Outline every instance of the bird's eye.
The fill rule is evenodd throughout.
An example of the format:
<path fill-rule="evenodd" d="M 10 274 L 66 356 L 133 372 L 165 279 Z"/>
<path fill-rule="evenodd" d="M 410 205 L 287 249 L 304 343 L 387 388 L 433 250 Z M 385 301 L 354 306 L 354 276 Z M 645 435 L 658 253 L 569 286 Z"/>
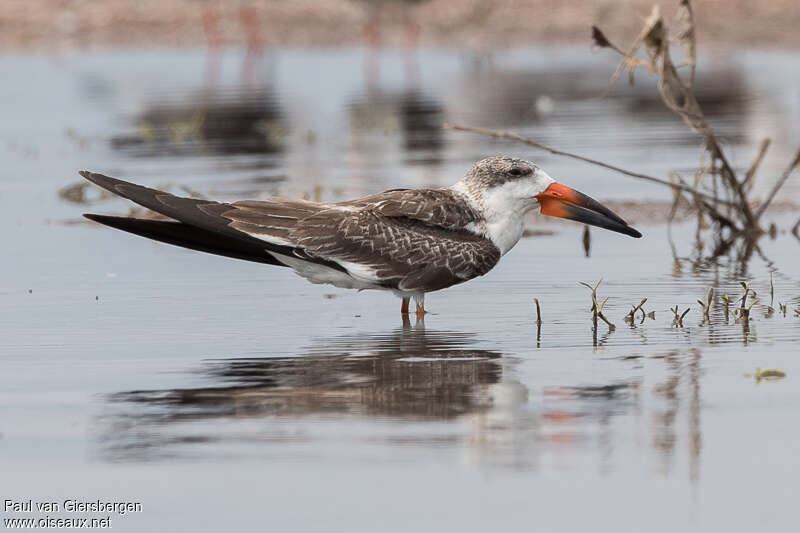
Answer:
<path fill-rule="evenodd" d="M 509 171 L 510 174 L 514 176 L 520 176 L 523 174 L 522 170 L 518 168 L 514 168 Z"/>

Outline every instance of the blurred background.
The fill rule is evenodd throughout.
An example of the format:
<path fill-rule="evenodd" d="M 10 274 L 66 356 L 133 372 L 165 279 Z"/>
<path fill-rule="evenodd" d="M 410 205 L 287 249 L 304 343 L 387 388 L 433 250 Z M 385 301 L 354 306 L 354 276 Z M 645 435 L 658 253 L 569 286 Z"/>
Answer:
<path fill-rule="evenodd" d="M 6 0 L 0 19 L 3 47 L 17 49 L 87 46 L 198 46 L 208 43 L 246 45 L 258 34 L 262 43 L 277 46 L 331 46 L 356 45 L 368 38 L 398 47 L 417 37 L 422 44 L 459 48 L 493 49 L 498 47 L 551 43 L 585 42 L 588 26 L 598 25 L 612 35 L 638 30 L 638 18 L 646 16 L 654 4 L 645 0 L 599 0 L 586 2 L 545 0 L 316 0 L 297 0 L 270 2 L 184 0 L 127 2 L 123 0 L 96 2 L 77 0 L 45 1 Z M 800 20 L 796 4 L 790 0 L 777 0 L 762 6 L 742 0 L 711 0 L 694 3 L 694 10 L 702 25 L 701 40 L 706 44 L 796 46 L 799 38 L 794 30 Z M 664 2 L 662 7 L 666 13 L 677 6 Z"/>
<path fill-rule="evenodd" d="M 671 190 L 525 146 L 441 128 L 449 123 L 508 130 L 559 148 L 665 179 L 674 171 L 689 177 L 705 162 L 700 138 L 664 107 L 652 78 L 640 69 L 632 86 L 626 76 L 609 86 L 620 57 L 591 45 L 592 24 L 625 50 L 654 4 L 649 1 L 464 0 L 295 0 L 254 2 L 185 0 L 1 0 L 0 19 L 0 193 L 3 217 L 0 281 L 0 494 L 6 499 L 142 501 L 144 512 L 111 517 L 115 530 L 160 531 L 239 529 L 377 531 L 442 528 L 475 531 L 497 526 L 541 531 L 608 530 L 630 531 L 789 530 L 800 463 L 796 450 L 798 405 L 796 344 L 800 341 L 799 212 L 800 179 L 790 178 L 765 218 L 776 229 L 746 255 L 716 253 L 689 210 L 679 209 L 670 226 Z M 498 153 L 533 159 L 559 180 L 608 204 L 646 235 L 638 241 L 572 224 L 532 216 L 525 237 L 494 271 L 481 279 L 429 296 L 426 323 L 401 324 L 394 296 L 311 285 L 286 271 L 172 248 L 91 224 L 81 213 L 146 214 L 82 181 L 76 171 L 88 169 L 188 196 L 230 200 L 288 196 L 334 202 L 397 187 L 447 186 L 458 180 L 474 161 Z M 800 3 L 788 0 L 761 3 L 717 0 L 694 2 L 699 47 L 696 94 L 737 172 L 748 170 L 765 136 L 773 140 L 752 186 L 754 199 L 764 197 L 798 149 L 800 129 Z M 718 297 L 707 321 L 696 304 L 710 288 L 737 301 L 745 280 L 759 295 L 751 320 L 737 321 Z M 578 284 L 599 280 L 616 328 L 591 325 L 589 291 Z M 627 323 L 622 317 L 646 296 L 645 315 Z M 673 21 L 679 2 L 661 2 L 666 21 Z M 783 376 L 762 380 L 756 369 L 778 369 Z M 537 328 L 533 297 L 542 304 L 543 324 Z M 669 309 L 691 311 L 680 325 Z M 2 518 L 39 516 L 4 512 Z"/>

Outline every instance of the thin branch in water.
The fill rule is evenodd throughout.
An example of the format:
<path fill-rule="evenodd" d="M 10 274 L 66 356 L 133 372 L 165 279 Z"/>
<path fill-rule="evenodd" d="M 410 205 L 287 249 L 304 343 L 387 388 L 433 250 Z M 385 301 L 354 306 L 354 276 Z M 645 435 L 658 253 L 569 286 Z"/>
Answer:
<path fill-rule="evenodd" d="M 546 151 L 552 154 L 567 157 L 605 168 L 628 176 L 660 184 L 716 202 L 734 207 L 738 204 L 717 199 L 710 195 L 701 192 L 684 184 L 676 183 L 649 175 L 631 171 L 612 165 L 576 154 L 557 149 L 531 139 L 509 132 L 484 128 L 445 123 L 442 128 L 457 131 L 462 131 L 475 133 L 496 138 L 512 140 Z"/>
<path fill-rule="evenodd" d="M 757 219 L 761 217 L 780 189 L 788 179 L 796 168 L 800 165 L 800 149 L 798 149 L 792 161 L 782 174 L 765 200 L 758 209 L 755 215 Z"/>
<path fill-rule="evenodd" d="M 771 143 L 771 138 L 766 138 L 762 140 L 756 157 L 751 165 L 742 181 L 742 185 L 748 193 L 753 184 L 753 179 Z"/>
<path fill-rule="evenodd" d="M 658 89 L 664 104 L 682 119 L 689 128 L 702 134 L 705 147 L 715 163 L 719 166 L 718 171 L 728 188 L 736 198 L 735 207 L 745 229 L 754 230 L 758 228 L 757 219 L 753 214 L 744 190 L 722 149 L 711 126 L 707 121 L 693 89 L 694 74 L 696 59 L 696 48 L 694 18 L 689 0 L 681 0 L 679 16 L 682 27 L 679 33 L 680 42 L 686 49 L 686 63 L 691 67 L 688 79 L 681 77 L 671 58 L 668 31 L 656 5 L 646 20 L 640 33 L 611 79 L 611 85 L 618 78 L 624 67 L 628 67 L 631 81 L 633 72 L 638 66 L 644 66 L 658 77 Z M 639 59 L 634 55 L 642 45 L 647 55 L 647 59 Z"/>
<path fill-rule="evenodd" d="M 688 0 L 681 0 L 678 15 L 679 22 L 681 26 L 678 36 L 679 42 L 683 45 L 686 50 L 686 57 L 685 64 L 690 65 L 690 74 L 688 84 L 691 87 L 694 83 L 696 63 L 696 38 L 694 16 L 692 7 Z"/>
<path fill-rule="evenodd" d="M 774 284 L 773 273 L 771 270 L 770 275 L 770 306 L 772 306 L 774 302 Z"/>

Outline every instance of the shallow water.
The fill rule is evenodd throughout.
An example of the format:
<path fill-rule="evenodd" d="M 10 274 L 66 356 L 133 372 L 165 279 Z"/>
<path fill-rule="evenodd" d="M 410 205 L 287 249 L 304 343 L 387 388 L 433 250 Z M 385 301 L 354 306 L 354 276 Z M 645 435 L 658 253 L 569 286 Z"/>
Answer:
<path fill-rule="evenodd" d="M 800 242 L 785 232 L 764 240 L 748 264 L 697 261 L 691 222 L 672 227 L 673 255 L 666 226 L 640 220 L 641 241 L 593 230 L 590 258 L 584 256 L 579 225 L 546 224 L 551 233 L 525 239 L 488 276 L 428 297 L 429 315 L 423 323 L 402 324 L 394 296 L 309 285 L 287 271 L 188 252 L 79 222 L 81 212 L 125 213 L 129 205 L 76 187 L 76 170 L 84 167 L 156 186 L 227 199 L 275 195 L 342 198 L 394 187 L 450 184 L 475 159 L 501 151 L 534 158 L 561 180 L 600 199 L 666 199 L 669 192 L 564 160 L 437 127 L 442 120 L 513 129 L 555 145 L 656 175 L 697 165 L 696 140 L 658 107 L 649 86 L 624 87 L 599 100 L 614 64 L 583 49 L 519 50 L 476 57 L 448 51 L 422 50 L 414 61 L 389 50 L 371 72 L 361 50 L 277 50 L 254 62 L 231 50 L 214 59 L 199 51 L 117 52 L 58 57 L 0 57 L 4 119 L 0 126 L 5 261 L 0 262 L 0 361 L 0 467 L 3 498 L 61 500 L 67 498 L 141 501 L 144 512 L 112 517 L 114 529 L 160 531 L 263 527 L 276 530 L 406 530 L 440 524 L 467 531 L 503 526 L 549 531 L 595 528 L 634 531 L 785 529 L 792 523 L 793 485 L 800 471 L 796 450 L 800 321 L 792 312 L 800 302 Z M 746 166 L 762 135 L 775 138 L 765 170 L 779 172 L 800 133 L 796 53 L 708 56 L 701 94 L 740 166 Z M 732 319 L 719 301 L 705 324 L 696 304 L 710 286 L 737 299 L 740 279 L 750 279 L 761 300 L 746 325 Z M 592 327 L 586 283 L 604 277 L 599 293 L 616 328 Z M 655 318 L 626 324 L 622 316 L 644 297 Z M 774 304 L 788 303 L 788 314 L 768 313 L 770 271 L 774 278 Z M 786 378 L 757 381 L 755 368 L 779 368 Z M 691 308 L 682 327 L 673 327 L 670 307 Z M 533 297 L 542 303 L 543 325 L 537 329 Z M 796 180 L 785 188 L 787 198 L 800 192 Z M 786 228 L 791 215 L 773 215 Z"/>

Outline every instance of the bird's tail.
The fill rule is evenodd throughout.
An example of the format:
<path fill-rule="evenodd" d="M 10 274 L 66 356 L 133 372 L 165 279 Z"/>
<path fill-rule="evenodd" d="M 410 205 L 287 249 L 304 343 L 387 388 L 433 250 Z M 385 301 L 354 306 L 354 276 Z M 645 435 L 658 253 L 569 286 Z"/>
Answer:
<path fill-rule="evenodd" d="M 82 215 L 91 220 L 114 228 L 162 242 L 190 249 L 233 258 L 280 266 L 285 266 L 261 246 L 255 243 L 230 239 L 217 233 L 179 222 L 174 221 L 152 220 L 92 214 Z"/>

